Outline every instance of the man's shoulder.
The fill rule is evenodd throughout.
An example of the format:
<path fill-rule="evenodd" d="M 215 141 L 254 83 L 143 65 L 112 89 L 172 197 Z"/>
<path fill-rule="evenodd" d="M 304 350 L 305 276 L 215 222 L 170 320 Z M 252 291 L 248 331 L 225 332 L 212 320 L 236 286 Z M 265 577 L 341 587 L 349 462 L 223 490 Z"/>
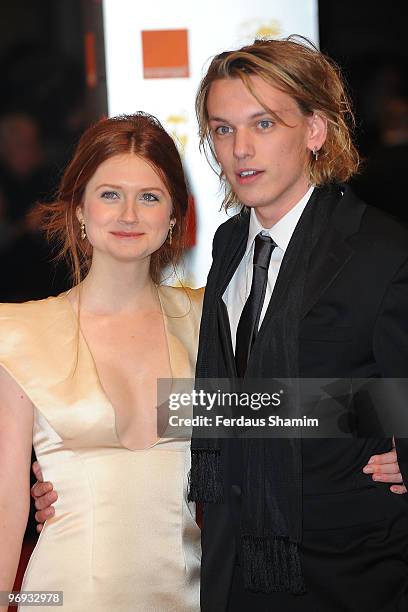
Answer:
<path fill-rule="evenodd" d="M 245 209 L 240 212 L 230 217 L 218 227 L 215 233 L 214 237 L 214 241 L 220 242 L 223 241 L 233 234 L 236 231 L 244 227 L 248 224 L 249 220 L 249 212 Z"/>
<path fill-rule="evenodd" d="M 340 185 L 343 195 L 335 212 L 335 224 L 345 236 L 354 236 L 359 246 L 359 250 L 370 249 L 371 254 L 381 257 L 394 255 L 404 259 L 408 257 L 408 227 L 403 221 L 359 198 L 348 185 Z"/>

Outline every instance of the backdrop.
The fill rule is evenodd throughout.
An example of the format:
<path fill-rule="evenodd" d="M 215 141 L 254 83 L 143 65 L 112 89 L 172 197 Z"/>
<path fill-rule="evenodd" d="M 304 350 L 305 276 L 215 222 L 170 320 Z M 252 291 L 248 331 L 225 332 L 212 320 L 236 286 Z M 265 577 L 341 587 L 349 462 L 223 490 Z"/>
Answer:
<path fill-rule="evenodd" d="M 226 213 L 219 210 L 221 201 L 218 178 L 199 151 L 194 106 L 194 97 L 199 82 L 212 56 L 224 50 L 252 42 L 255 37 L 280 37 L 295 33 L 304 35 L 318 43 L 317 0 L 219 0 L 194 1 L 190 0 L 154 0 L 143 2 L 132 0 L 103 0 L 105 51 L 109 114 L 114 115 L 142 110 L 157 116 L 169 132 L 175 137 L 181 153 L 192 196 L 194 215 L 189 226 L 191 248 L 187 255 L 182 280 L 188 285 L 195 287 L 204 285 L 211 260 L 211 243 L 215 230 L 226 217 Z"/>

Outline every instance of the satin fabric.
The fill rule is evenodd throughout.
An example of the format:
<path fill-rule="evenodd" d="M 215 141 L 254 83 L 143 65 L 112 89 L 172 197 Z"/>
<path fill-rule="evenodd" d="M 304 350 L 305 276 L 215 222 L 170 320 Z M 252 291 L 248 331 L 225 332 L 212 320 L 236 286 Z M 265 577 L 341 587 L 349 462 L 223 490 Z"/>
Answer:
<path fill-rule="evenodd" d="M 78 320 L 65 294 L 47 299 L 23 304 L 4 304 L 0 306 L 0 363 L 25 391 L 34 404 L 33 445 L 45 479 L 52 481 L 58 494 L 54 517 L 46 522 L 25 573 L 22 590 L 64 591 L 64 609 L 68 611 L 176 612 L 199 611 L 200 532 L 195 522 L 195 508 L 186 499 L 187 476 L 190 465 L 189 439 L 163 438 L 146 450 L 130 450 L 122 445 L 117 434 L 114 410 L 101 385 L 93 358 L 78 325 Z M 158 288 L 164 319 L 173 379 L 194 377 L 202 296 L 202 291 L 162 286 Z"/>

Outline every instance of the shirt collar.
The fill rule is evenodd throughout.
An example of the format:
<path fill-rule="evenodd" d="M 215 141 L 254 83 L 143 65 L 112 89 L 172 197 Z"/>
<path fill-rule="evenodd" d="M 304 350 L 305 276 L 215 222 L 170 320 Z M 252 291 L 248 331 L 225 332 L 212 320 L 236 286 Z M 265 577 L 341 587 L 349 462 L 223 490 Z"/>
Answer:
<path fill-rule="evenodd" d="M 315 186 L 313 184 L 298 203 L 273 226 L 267 229 L 262 226 L 258 219 L 254 208 L 251 208 L 250 215 L 250 220 L 248 238 L 245 256 L 250 254 L 255 237 L 261 232 L 266 235 L 269 235 L 278 247 L 285 252 L 297 224 L 310 198 Z"/>

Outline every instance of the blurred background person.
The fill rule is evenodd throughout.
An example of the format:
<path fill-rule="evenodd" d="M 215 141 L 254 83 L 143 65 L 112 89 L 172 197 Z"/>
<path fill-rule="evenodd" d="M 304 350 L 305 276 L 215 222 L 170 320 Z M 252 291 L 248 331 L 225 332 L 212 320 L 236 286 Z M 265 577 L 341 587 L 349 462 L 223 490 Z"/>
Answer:
<path fill-rule="evenodd" d="M 363 199 L 408 223 L 408 207 L 406 193 L 406 177 L 408 169 L 408 97 L 401 95 L 392 95 L 383 101 L 379 123 L 379 143 L 367 156 L 360 174 L 355 179 L 353 184 L 356 191 Z"/>
<path fill-rule="evenodd" d="M 45 163 L 45 155 L 38 124 L 34 118 L 25 113 L 9 112 L 0 117 L 0 191 L 2 195 L 2 216 L 3 238 L 0 242 L 0 253 L 3 273 L 0 294 L 1 300 L 23 301 L 28 291 L 33 297 L 40 297 L 49 285 L 50 271 L 46 261 L 48 251 L 43 249 L 37 239 L 36 230 L 29 222 L 28 214 L 38 199 L 44 198 L 51 188 L 50 182 L 51 174 Z"/>

